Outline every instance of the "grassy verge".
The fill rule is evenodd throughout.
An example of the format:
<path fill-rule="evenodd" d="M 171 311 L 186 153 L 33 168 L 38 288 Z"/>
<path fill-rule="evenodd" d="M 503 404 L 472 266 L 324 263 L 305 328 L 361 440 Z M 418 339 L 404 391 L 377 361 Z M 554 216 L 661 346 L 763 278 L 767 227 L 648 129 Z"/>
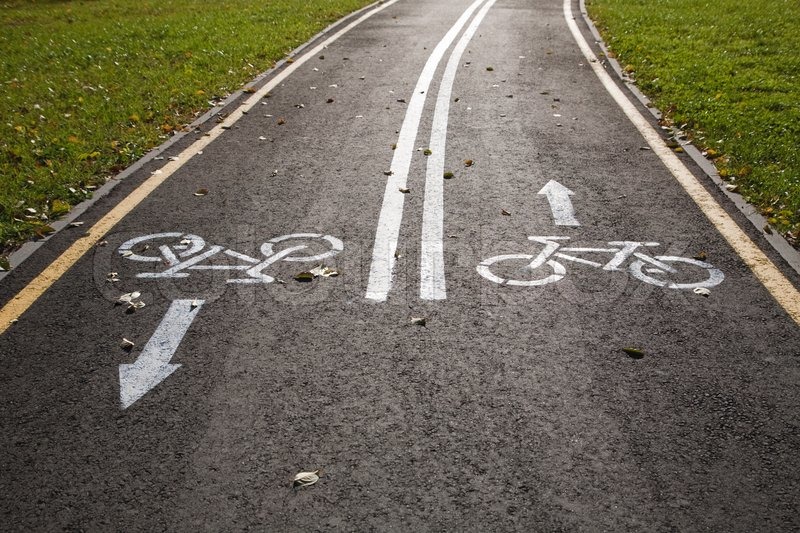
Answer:
<path fill-rule="evenodd" d="M 587 7 L 610 48 L 640 87 L 666 115 L 668 121 L 686 130 L 695 144 L 706 150 L 724 179 L 769 218 L 769 223 L 797 246 L 800 238 L 800 52 L 800 4 L 795 0 L 761 0 L 754 2 L 727 0 L 700 2 L 693 0 L 587 0 Z"/>
<path fill-rule="evenodd" d="M 372 0 L 271 0 L 265 3 L 248 0 L 154 0 L 36 1 L 6 0 L 0 8 L 0 134 L 0 257 L 26 240 L 52 231 L 48 223 L 91 194 L 92 190 L 188 123 L 212 101 L 229 94 L 329 24 L 349 12 L 369 4 Z"/>

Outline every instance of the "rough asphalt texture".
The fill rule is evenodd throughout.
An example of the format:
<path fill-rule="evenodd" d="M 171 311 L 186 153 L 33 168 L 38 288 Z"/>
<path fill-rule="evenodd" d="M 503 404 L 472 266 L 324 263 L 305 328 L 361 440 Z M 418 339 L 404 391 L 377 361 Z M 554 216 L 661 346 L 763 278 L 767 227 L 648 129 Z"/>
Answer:
<path fill-rule="evenodd" d="M 0 528 L 4 530 L 213 531 L 395 530 L 400 531 L 796 531 L 800 526 L 800 390 L 800 332 L 706 220 L 609 97 L 585 62 L 567 29 L 560 0 L 499 0 L 491 9 L 461 61 L 451 104 L 446 165 L 456 176 L 444 183 L 447 301 L 419 300 L 419 244 L 426 156 L 416 151 L 410 174 L 393 291 L 385 304 L 364 300 L 374 235 L 392 152 L 414 85 L 431 51 L 470 1 L 402 0 L 357 27 L 299 70 L 216 142 L 182 168 L 107 236 L 108 245 L 83 258 L 0 339 L 0 450 Z M 573 246 L 600 247 L 622 240 L 659 242 L 646 253 L 690 257 L 702 251 L 726 276 L 708 297 L 644 284 L 628 275 L 568 262 L 566 279 L 540 287 L 503 287 L 478 276 L 475 267 L 488 256 L 539 252 L 529 235 L 568 236 Z M 130 237 L 170 231 L 199 234 L 208 242 L 258 257 L 261 242 L 298 231 L 329 234 L 344 240 L 344 251 L 328 263 L 342 275 L 300 284 L 291 277 L 314 264 L 280 262 L 267 271 L 286 283 L 238 285 L 225 283 L 231 271 L 194 271 L 187 279 L 146 280 L 134 276 L 155 267 L 119 258 L 116 249 Z M 171 361 L 183 366 L 127 410 L 120 409 L 118 366 L 135 361 L 173 299 L 198 297 L 207 300 Z M 555 227 L 546 199 L 536 194 L 551 178 L 571 188 L 580 228 Z M 78 234 L 69 230 L 57 236 L 0 287 L 4 302 Z M 155 161 L 96 205 L 86 219 L 97 218 L 163 162 Z M 446 56 L 432 85 L 416 144 L 427 147 L 434 101 Z M 113 303 L 122 292 L 141 290 L 147 307 L 131 314 Z M 293 492 L 290 481 L 298 471 L 325 469 L 319 484 Z M 632 360 L 621 348 L 639 347 L 646 357 Z M 118 347 L 123 336 L 137 343 L 131 354 Z M 119 271 L 121 283 L 105 282 L 109 271 Z M 411 325 L 411 317 L 426 317 L 426 326 Z"/>

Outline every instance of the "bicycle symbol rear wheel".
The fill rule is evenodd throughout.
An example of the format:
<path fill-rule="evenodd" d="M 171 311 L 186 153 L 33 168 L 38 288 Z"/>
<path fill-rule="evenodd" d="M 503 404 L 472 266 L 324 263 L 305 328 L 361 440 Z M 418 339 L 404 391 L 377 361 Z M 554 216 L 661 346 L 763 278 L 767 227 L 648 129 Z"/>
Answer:
<path fill-rule="evenodd" d="M 518 261 L 522 263 L 516 272 L 522 271 L 533 272 L 528 265 L 534 259 L 534 255 L 524 254 L 505 254 L 486 259 L 479 264 L 476 271 L 482 276 L 492 282 L 503 285 L 516 286 L 540 286 L 556 282 L 563 278 L 566 274 L 566 269 L 562 264 L 550 259 L 545 263 L 553 270 L 553 274 L 542 278 L 526 280 L 520 279 L 503 278 L 493 273 L 491 267 L 501 262 L 512 261 Z"/>
<path fill-rule="evenodd" d="M 166 232 L 137 237 L 129 240 L 122 244 L 118 250 L 119 253 L 124 255 L 128 260 L 147 262 L 162 262 L 175 263 L 179 262 L 179 258 L 185 258 L 200 252 L 206 245 L 204 239 L 196 235 L 177 232 Z M 161 240 L 161 244 L 156 243 Z"/>

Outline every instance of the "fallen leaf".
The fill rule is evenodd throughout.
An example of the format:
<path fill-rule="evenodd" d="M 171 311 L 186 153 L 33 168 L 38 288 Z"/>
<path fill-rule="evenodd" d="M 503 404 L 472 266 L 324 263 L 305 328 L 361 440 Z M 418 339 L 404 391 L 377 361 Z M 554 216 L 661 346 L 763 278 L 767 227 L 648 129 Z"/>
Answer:
<path fill-rule="evenodd" d="M 60 216 L 70 211 L 70 206 L 67 202 L 57 199 L 52 202 L 50 211 L 51 215 L 56 216 Z"/>
<path fill-rule="evenodd" d="M 470 167 L 474 165 L 474 161 L 471 159 L 467 159 L 464 161 L 465 167 Z"/>
<path fill-rule="evenodd" d="M 640 359 L 644 357 L 644 352 L 638 349 L 629 347 L 627 348 L 622 348 L 622 350 L 632 358 L 635 359 Z"/>
<path fill-rule="evenodd" d="M 423 153 L 424 155 L 429 156 L 433 153 L 431 149 L 427 148 L 423 151 Z"/>
<path fill-rule="evenodd" d="M 385 170 L 383 173 L 384 175 L 389 176 L 393 175 L 393 171 L 389 170 Z"/>
<path fill-rule="evenodd" d="M 410 189 L 408 188 L 399 188 L 399 192 L 406 194 L 410 193 Z"/>
<path fill-rule="evenodd" d="M 314 276 L 317 277 L 335 277 L 339 275 L 339 272 L 335 269 L 322 265 L 320 265 L 308 271 Z"/>
<path fill-rule="evenodd" d="M 55 229 L 48 225 L 44 224 L 43 225 L 37 226 L 34 230 L 35 235 L 40 238 L 44 238 L 49 235 L 55 232 Z"/>
<path fill-rule="evenodd" d="M 313 281 L 314 277 L 315 277 L 311 272 L 305 271 L 301 272 L 294 276 L 294 278 L 296 281 L 305 283 Z"/>
<path fill-rule="evenodd" d="M 286 123 L 285 119 L 281 117 L 282 118 L 278 118 L 277 123 L 279 125 L 284 125 Z"/>
<path fill-rule="evenodd" d="M 141 292 L 135 291 L 134 292 L 126 293 L 120 296 L 116 304 L 122 304 L 126 303 L 129 304 L 133 302 L 133 301 L 141 296 Z"/>
<path fill-rule="evenodd" d="M 198 189 L 194 194 L 194 196 L 198 196 L 198 197 L 207 195 L 209 191 L 205 188 L 200 188 L 202 189 Z"/>
<path fill-rule="evenodd" d="M 294 478 L 292 487 L 296 489 L 312 485 L 316 483 L 320 478 L 319 476 L 320 470 L 316 470 L 311 472 L 300 472 L 296 474 Z"/>
<path fill-rule="evenodd" d="M 326 102 L 326 103 L 330 103 L 329 104 L 334 102 L 334 99 L 332 98 L 328 98 Z"/>
<path fill-rule="evenodd" d="M 707 259 L 707 255 L 704 251 L 700 251 L 700 252 L 693 256 L 693 258 L 700 261 L 704 261 Z"/>
<path fill-rule="evenodd" d="M 127 307 L 126 309 L 126 313 L 130 314 L 134 313 L 137 310 L 142 308 L 146 305 L 145 303 L 141 301 L 136 301 L 138 302 L 130 302 Z"/>
<path fill-rule="evenodd" d="M 414 325 L 425 326 L 426 324 L 426 318 L 424 317 L 412 317 L 411 320 L 411 324 Z"/>
<path fill-rule="evenodd" d="M 494 68 L 490 66 L 486 67 L 486 70 L 490 72 L 495 70 L 494 69 Z"/>
<path fill-rule="evenodd" d="M 443 179 L 451 179 L 454 177 L 454 173 L 450 171 L 445 171 L 443 174 Z"/>

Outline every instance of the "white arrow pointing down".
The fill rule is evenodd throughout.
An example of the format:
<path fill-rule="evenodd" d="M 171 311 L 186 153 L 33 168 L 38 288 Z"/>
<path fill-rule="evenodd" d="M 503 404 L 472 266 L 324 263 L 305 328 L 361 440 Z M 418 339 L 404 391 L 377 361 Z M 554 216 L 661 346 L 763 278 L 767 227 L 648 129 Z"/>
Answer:
<path fill-rule="evenodd" d="M 555 225 L 564 226 L 580 226 L 579 222 L 577 221 L 572 203 L 569 197 L 575 193 L 555 180 L 551 180 L 537 193 L 540 195 L 546 195 L 548 201 L 550 205 Z"/>
<path fill-rule="evenodd" d="M 204 300 L 175 300 L 171 304 L 164 317 L 153 335 L 149 340 L 135 363 L 119 365 L 120 393 L 120 398 L 122 409 L 126 409 L 160 383 L 182 365 L 169 363 L 181 341 L 203 304 Z"/>

